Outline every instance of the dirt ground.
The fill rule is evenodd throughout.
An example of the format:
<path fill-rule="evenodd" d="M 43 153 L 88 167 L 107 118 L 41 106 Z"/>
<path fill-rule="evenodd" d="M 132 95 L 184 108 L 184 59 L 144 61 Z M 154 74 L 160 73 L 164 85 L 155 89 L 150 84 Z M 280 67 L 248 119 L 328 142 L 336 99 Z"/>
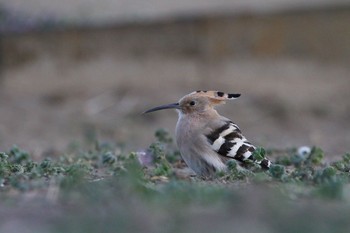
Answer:
<path fill-rule="evenodd" d="M 228 58 L 217 60 L 208 60 L 194 57 L 138 56 L 121 57 L 101 55 L 87 60 L 73 62 L 62 59 L 55 59 L 42 56 L 28 63 L 8 68 L 3 72 L 0 97 L 0 150 L 7 150 L 11 145 L 16 144 L 38 156 L 55 151 L 62 151 L 72 142 L 79 142 L 92 130 L 96 131 L 100 139 L 125 144 L 128 150 L 137 150 L 148 146 L 153 139 L 154 131 L 158 128 L 167 128 L 173 135 L 177 117 L 175 112 L 171 111 L 160 112 L 145 116 L 140 114 L 146 109 L 158 105 L 173 102 L 189 92 L 199 89 L 210 89 L 241 93 L 242 97 L 219 108 L 219 112 L 230 118 L 240 126 L 247 138 L 257 145 L 266 147 L 281 148 L 309 145 L 318 145 L 331 155 L 339 155 L 350 151 L 350 67 L 344 64 L 305 60 L 289 59 L 268 60 L 264 59 L 246 59 Z"/>

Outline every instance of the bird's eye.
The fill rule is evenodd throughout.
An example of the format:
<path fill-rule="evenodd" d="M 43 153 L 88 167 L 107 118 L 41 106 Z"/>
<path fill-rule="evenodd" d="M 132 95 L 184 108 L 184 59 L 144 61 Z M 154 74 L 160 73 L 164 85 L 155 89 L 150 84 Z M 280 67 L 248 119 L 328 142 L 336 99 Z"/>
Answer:
<path fill-rule="evenodd" d="M 189 104 L 192 106 L 193 106 L 197 103 L 195 101 L 191 101 Z"/>

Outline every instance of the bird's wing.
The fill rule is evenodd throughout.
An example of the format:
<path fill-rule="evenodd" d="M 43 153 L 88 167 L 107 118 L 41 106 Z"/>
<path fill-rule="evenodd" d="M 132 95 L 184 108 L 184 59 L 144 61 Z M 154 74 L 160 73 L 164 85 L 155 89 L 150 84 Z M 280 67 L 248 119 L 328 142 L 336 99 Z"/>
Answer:
<path fill-rule="evenodd" d="M 222 156 L 227 157 L 233 158 L 242 161 L 247 159 L 251 156 L 255 149 L 255 148 L 242 134 L 239 128 L 236 124 L 228 120 L 223 122 L 220 126 L 213 127 L 212 131 L 206 135 L 206 137 L 212 149 Z"/>
<path fill-rule="evenodd" d="M 228 119 L 224 119 L 212 126 L 210 132 L 205 135 L 209 144 L 210 144 L 211 149 L 218 153 L 220 155 L 224 157 L 232 158 L 243 162 L 247 160 L 251 160 L 256 162 L 252 155 L 256 148 L 256 147 L 249 142 L 242 134 L 238 126 L 234 123 Z M 270 161 L 266 159 L 258 163 L 263 167 L 268 168 L 270 165 Z"/>

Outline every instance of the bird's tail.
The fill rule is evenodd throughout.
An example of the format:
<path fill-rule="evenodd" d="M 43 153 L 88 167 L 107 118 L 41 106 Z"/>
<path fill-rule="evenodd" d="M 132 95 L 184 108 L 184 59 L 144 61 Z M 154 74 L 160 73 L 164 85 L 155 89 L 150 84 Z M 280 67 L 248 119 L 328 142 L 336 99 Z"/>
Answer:
<path fill-rule="evenodd" d="M 261 160 L 259 164 L 263 169 L 268 170 L 269 170 L 269 169 L 271 165 L 271 161 L 266 158 L 265 157 L 262 161 Z"/>

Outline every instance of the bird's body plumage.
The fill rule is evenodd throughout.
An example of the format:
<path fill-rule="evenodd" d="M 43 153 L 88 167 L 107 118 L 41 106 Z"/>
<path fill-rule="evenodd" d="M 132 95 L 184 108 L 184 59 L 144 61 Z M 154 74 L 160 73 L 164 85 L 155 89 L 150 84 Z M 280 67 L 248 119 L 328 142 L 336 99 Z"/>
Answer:
<path fill-rule="evenodd" d="M 214 151 L 209 143 L 205 134 L 211 132 L 213 125 L 211 125 L 212 121 L 205 118 L 195 117 L 190 116 L 186 115 L 180 113 L 176 128 L 176 141 L 181 154 L 184 160 L 188 166 L 198 174 L 202 175 L 207 176 L 219 170 L 224 170 L 226 166 L 223 161 L 219 156 L 217 152 Z M 214 122 L 217 124 L 218 122 Z"/>
<path fill-rule="evenodd" d="M 210 176 L 218 171 L 226 171 L 226 163 L 228 159 L 235 159 L 241 162 L 249 160 L 259 163 L 264 168 L 268 169 L 270 165 L 270 161 L 266 159 L 259 161 L 255 161 L 252 155 L 256 148 L 243 136 L 238 126 L 229 119 L 218 114 L 214 107 L 216 105 L 225 103 L 225 100 L 238 98 L 241 94 L 228 94 L 216 91 L 196 91 L 185 96 L 177 103 L 169 105 L 165 105 L 146 111 L 149 112 L 169 108 L 176 108 L 179 114 L 178 121 L 176 127 L 176 141 L 182 156 L 187 165 L 197 174 L 201 176 Z"/>

